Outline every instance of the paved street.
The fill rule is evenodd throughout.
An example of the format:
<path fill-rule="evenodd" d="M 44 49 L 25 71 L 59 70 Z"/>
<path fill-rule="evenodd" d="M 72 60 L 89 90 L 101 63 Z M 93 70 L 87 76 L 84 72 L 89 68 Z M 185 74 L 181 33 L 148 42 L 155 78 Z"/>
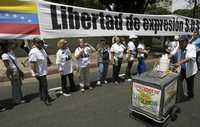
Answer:
<path fill-rule="evenodd" d="M 52 97 L 56 98 L 56 99 L 50 107 L 45 106 L 39 99 L 37 95 L 38 89 L 37 83 L 35 79 L 25 79 L 23 89 L 25 97 L 31 101 L 25 104 L 16 106 L 7 111 L 0 113 L 0 126 L 3 127 L 149 127 L 150 125 L 139 120 L 136 120 L 129 117 L 128 105 L 131 103 L 131 83 L 125 82 L 119 85 L 115 85 L 110 83 L 101 87 L 97 87 L 93 90 L 89 90 L 84 93 L 82 93 L 79 91 L 72 93 L 72 96 L 66 97 L 61 96 L 57 98 L 56 97 L 53 91 L 50 93 Z M 178 116 L 177 120 L 173 122 L 169 121 L 168 123 L 168 127 L 199 127 L 200 121 L 200 105 L 200 90 L 199 81 L 200 76 L 199 73 L 195 80 L 195 98 L 189 101 L 178 104 L 182 111 Z M 8 82 L 1 83 L 0 88 L 0 97 L 1 103 L 4 102 L 9 103 L 6 99 L 10 98 L 10 87 Z M 49 82 L 49 88 L 52 88 L 60 86 L 60 80 L 58 75 L 52 75 L 47 77 Z M 92 80 L 95 80 L 94 72 L 91 77 Z"/>

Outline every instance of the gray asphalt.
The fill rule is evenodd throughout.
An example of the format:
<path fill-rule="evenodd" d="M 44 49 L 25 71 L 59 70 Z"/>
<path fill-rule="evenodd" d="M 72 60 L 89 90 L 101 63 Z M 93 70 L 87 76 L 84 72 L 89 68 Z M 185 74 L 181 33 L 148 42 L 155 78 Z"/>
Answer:
<path fill-rule="evenodd" d="M 31 102 L 13 107 L 10 107 L 10 109 L 4 112 L 0 112 L 0 127 L 149 127 L 149 124 L 141 120 L 137 120 L 129 117 L 129 113 L 128 108 L 131 102 L 131 83 L 127 82 L 122 83 L 119 85 L 115 85 L 111 83 L 96 88 L 92 90 L 88 90 L 84 94 L 79 91 L 72 93 L 72 96 L 66 97 L 61 96 L 56 98 L 54 91 L 49 94 L 56 99 L 51 106 L 48 107 L 41 102 L 38 97 L 38 87 L 36 79 L 28 79 L 24 81 L 23 90 L 24 94 Z M 200 121 L 200 83 L 200 74 L 197 74 L 195 81 L 195 98 L 191 100 L 178 104 L 182 111 L 178 116 L 177 120 L 173 122 L 169 120 L 168 123 L 168 127 L 199 127 Z M 5 102 L 9 104 L 10 92 L 10 87 L 7 82 L 0 85 L 0 104 Z M 53 75 L 48 77 L 49 84 L 49 88 L 52 88 L 60 86 L 60 80 L 58 75 Z M 95 80 L 95 73 L 92 73 L 91 78 L 93 80 Z"/>

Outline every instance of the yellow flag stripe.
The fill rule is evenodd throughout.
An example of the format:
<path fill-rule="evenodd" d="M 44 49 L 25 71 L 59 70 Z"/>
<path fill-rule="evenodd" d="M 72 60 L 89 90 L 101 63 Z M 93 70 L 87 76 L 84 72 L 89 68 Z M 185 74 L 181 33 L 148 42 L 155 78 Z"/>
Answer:
<path fill-rule="evenodd" d="M 12 12 L 31 13 L 37 13 L 37 7 L 35 3 L 27 2 L 0 2 L 0 11 L 7 11 Z"/>

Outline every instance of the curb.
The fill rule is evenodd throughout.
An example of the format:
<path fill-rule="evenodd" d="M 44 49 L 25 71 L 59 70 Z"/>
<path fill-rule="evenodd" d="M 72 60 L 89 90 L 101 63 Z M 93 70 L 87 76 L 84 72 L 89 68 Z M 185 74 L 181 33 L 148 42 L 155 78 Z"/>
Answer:
<path fill-rule="evenodd" d="M 57 74 L 58 72 L 57 67 L 52 67 L 54 68 L 49 68 L 48 71 L 48 75 Z M 25 72 L 24 75 L 25 80 L 26 78 L 30 78 L 33 77 L 31 73 L 32 72 Z M 5 76 L 0 76 L 0 82 L 5 82 L 10 80 Z M 152 58 L 154 59 L 148 59 L 147 58 L 146 63 L 152 62 L 158 60 L 157 58 Z M 91 62 L 90 67 L 93 68 L 97 67 L 97 63 L 92 63 Z"/>

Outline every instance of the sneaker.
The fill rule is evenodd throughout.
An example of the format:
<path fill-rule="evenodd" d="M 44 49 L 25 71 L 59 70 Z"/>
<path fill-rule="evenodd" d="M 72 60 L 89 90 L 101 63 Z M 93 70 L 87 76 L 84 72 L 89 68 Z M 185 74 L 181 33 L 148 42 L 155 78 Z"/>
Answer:
<path fill-rule="evenodd" d="M 59 91 L 56 93 L 60 94 L 63 94 L 63 91 Z"/>
<path fill-rule="evenodd" d="M 17 105 L 26 103 L 26 100 L 21 100 L 13 103 L 15 104 L 13 105 Z"/>
<path fill-rule="evenodd" d="M 115 85 L 119 85 L 119 82 L 117 81 L 114 82 Z"/>
<path fill-rule="evenodd" d="M 131 82 L 133 80 L 130 78 L 126 80 L 129 82 Z"/>
<path fill-rule="evenodd" d="M 72 95 L 68 93 L 67 93 L 63 93 L 62 95 L 66 97 L 68 97 Z"/>
<path fill-rule="evenodd" d="M 50 101 L 46 100 L 44 101 L 43 101 L 45 105 L 50 106 L 52 105 Z"/>
<path fill-rule="evenodd" d="M 109 82 L 105 80 L 104 79 L 104 83 L 107 84 Z"/>
<path fill-rule="evenodd" d="M 6 110 L 6 108 L 4 108 L 4 107 L 0 105 L 0 112 L 2 112 Z"/>
<path fill-rule="evenodd" d="M 81 88 L 81 92 L 84 92 L 86 90 L 83 88 Z"/>
<path fill-rule="evenodd" d="M 90 86 L 89 85 L 89 89 L 92 90 L 94 88 Z"/>
<path fill-rule="evenodd" d="M 101 81 L 97 81 L 97 86 L 101 86 Z"/>

